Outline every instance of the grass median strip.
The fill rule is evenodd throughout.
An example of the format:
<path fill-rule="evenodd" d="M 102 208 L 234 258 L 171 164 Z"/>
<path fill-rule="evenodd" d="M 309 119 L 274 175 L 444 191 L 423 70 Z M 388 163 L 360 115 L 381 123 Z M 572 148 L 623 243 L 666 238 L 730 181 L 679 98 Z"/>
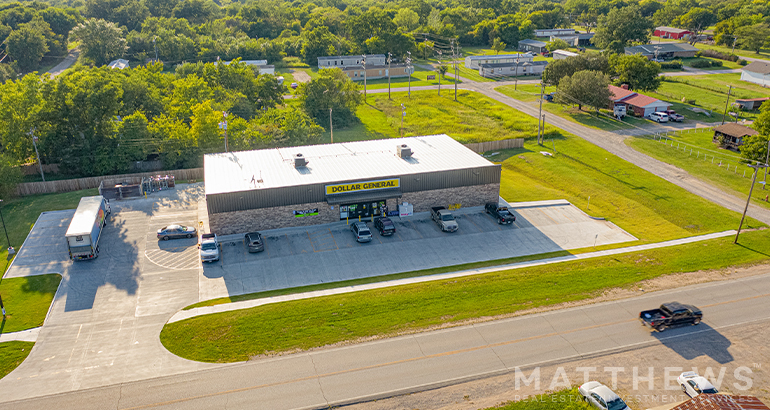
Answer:
<path fill-rule="evenodd" d="M 48 274 L 18 278 L 3 279 L 0 283 L 0 291 L 7 314 L 3 320 L 0 333 L 10 333 L 42 326 L 61 279 L 60 274 Z"/>
<path fill-rule="evenodd" d="M 23 362 L 29 354 L 35 343 L 30 342 L 11 341 L 0 343 L 0 379 L 6 376 Z"/>
<path fill-rule="evenodd" d="M 647 251 L 524 269 L 502 271 L 470 277 L 395 287 L 272 304 L 244 310 L 201 316 L 166 325 L 160 335 L 161 341 L 169 351 L 187 359 L 208 362 L 231 362 L 247 360 L 256 356 L 309 349 L 348 341 L 420 331 L 481 318 L 512 314 L 524 310 L 591 298 L 611 288 L 628 286 L 640 281 L 671 273 L 723 268 L 738 265 L 770 261 L 770 230 L 747 232 L 741 237 L 741 245 L 732 245 L 732 237 Z"/>

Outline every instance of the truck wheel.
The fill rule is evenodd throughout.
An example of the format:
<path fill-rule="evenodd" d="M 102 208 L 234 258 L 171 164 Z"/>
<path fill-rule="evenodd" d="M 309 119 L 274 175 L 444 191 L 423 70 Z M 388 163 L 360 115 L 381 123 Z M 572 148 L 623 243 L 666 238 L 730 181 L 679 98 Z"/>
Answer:
<path fill-rule="evenodd" d="M 170 239 L 169 238 L 168 236 L 164 236 L 163 238 L 162 236 L 162 240 L 166 241 Z"/>
<path fill-rule="evenodd" d="M 659 332 L 663 332 L 666 328 L 666 326 L 662 324 L 656 327 L 656 330 Z"/>
<path fill-rule="evenodd" d="M 698 325 L 701 321 L 701 319 L 700 318 L 696 318 L 693 322 L 693 325 Z"/>
<path fill-rule="evenodd" d="M 187 234 L 186 236 L 187 238 L 191 238 L 193 236 L 191 234 Z"/>
<path fill-rule="evenodd" d="M 498 224 L 502 224 L 503 223 L 501 219 L 498 219 L 497 222 Z"/>

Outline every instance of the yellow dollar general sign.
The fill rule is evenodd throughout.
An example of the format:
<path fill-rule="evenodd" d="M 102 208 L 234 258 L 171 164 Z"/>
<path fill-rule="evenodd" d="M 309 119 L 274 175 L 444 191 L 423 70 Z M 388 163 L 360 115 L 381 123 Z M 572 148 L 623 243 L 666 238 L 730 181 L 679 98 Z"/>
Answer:
<path fill-rule="evenodd" d="M 360 182 L 355 183 L 332 185 L 326 185 L 326 194 L 330 195 L 354 192 L 372 190 L 394 188 L 398 188 L 400 185 L 400 178 L 395 179 Z"/>

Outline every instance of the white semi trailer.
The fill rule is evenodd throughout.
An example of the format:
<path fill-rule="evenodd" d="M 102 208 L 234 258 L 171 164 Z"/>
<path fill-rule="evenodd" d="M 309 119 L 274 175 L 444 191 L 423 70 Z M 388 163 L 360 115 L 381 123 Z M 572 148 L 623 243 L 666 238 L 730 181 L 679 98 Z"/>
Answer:
<path fill-rule="evenodd" d="M 104 227 L 106 224 L 106 218 L 111 212 L 109 201 L 102 196 L 82 197 L 66 233 L 70 257 L 74 260 L 87 260 L 97 258 L 99 251 L 99 240 Z"/>

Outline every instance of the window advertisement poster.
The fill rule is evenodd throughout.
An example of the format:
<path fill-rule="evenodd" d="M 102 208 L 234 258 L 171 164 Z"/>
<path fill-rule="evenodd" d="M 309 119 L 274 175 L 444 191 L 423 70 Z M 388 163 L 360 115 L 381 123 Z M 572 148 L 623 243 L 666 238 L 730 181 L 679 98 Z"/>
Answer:
<path fill-rule="evenodd" d="M 313 216 L 318 216 L 318 208 L 314 208 L 314 209 L 305 210 L 301 210 L 297 211 L 297 210 L 293 211 L 295 219 L 296 218 L 306 217 Z"/>

